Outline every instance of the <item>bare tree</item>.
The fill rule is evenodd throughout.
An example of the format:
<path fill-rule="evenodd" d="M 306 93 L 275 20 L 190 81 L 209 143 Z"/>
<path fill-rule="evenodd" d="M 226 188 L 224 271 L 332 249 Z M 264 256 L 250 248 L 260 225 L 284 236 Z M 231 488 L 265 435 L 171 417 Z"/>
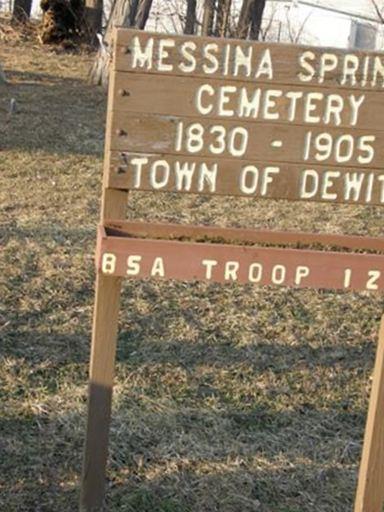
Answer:
<path fill-rule="evenodd" d="M 311 12 L 308 13 L 304 20 L 299 23 L 294 24 L 290 15 L 289 11 L 287 11 L 286 18 L 286 25 L 290 42 L 293 44 L 298 44 L 301 39 L 307 23 L 312 14 Z"/>
<path fill-rule="evenodd" d="M 139 29 L 144 30 L 145 27 L 148 20 L 153 1 L 154 0 L 139 0 L 135 19 L 133 20 L 133 24 L 130 26 L 133 26 Z"/>
<path fill-rule="evenodd" d="M 101 32 L 102 28 L 103 6 L 103 0 L 85 0 L 85 7 L 83 21 L 83 30 L 89 43 L 95 44 L 97 40 L 97 34 Z"/>
<path fill-rule="evenodd" d="M 216 0 L 205 0 L 204 6 L 202 26 L 201 35 L 206 36 L 212 36 L 213 34 L 214 20 L 215 16 Z"/>
<path fill-rule="evenodd" d="M 250 16 L 251 20 L 250 27 L 250 39 L 255 40 L 259 39 L 260 30 L 264 11 L 266 2 L 266 0 L 254 0 L 251 9 Z"/>
<path fill-rule="evenodd" d="M 195 0 L 187 0 L 187 10 L 184 31 L 185 34 L 193 34 L 195 33 L 196 21 L 196 15 L 197 1 Z"/>
<path fill-rule="evenodd" d="M 272 4 L 272 7 L 269 12 L 269 17 L 260 29 L 259 40 L 266 41 L 271 34 L 273 30 L 273 26 L 276 22 L 278 25 L 278 30 L 275 36 L 274 40 L 280 41 L 281 29 L 281 22 L 276 19 L 278 11 L 278 7 L 276 4 Z"/>
<path fill-rule="evenodd" d="M 239 18 L 237 32 L 237 36 L 241 39 L 245 39 L 248 37 L 254 40 L 258 40 L 260 34 L 261 24 L 265 7 L 266 0 L 243 0 Z"/>
<path fill-rule="evenodd" d="M 13 8 L 12 19 L 13 21 L 24 22 L 29 19 L 31 13 L 32 5 L 32 0 L 15 0 L 14 3 Z"/>
<path fill-rule="evenodd" d="M 227 34 L 232 4 L 232 0 L 221 0 L 218 2 L 217 11 L 215 32 L 215 36 L 220 37 L 226 37 Z"/>
<path fill-rule="evenodd" d="M 103 85 L 106 89 L 108 85 L 109 67 L 112 55 L 112 39 L 113 29 L 115 26 L 130 27 L 135 27 L 144 30 L 152 7 L 153 0 L 115 0 L 110 15 L 105 33 L 104 40 L 100 34 L 99 37 L 100 47 L 93 66 L 90 73 L 90 82 L 96 85 Z"/>
<path fill-rule="evenodd" d="M 384 15 L 383 8 L 380 8 L 378 3 L 377 0 L 371 0 L 371 2 L 381 23 L 384 23 Z"/>

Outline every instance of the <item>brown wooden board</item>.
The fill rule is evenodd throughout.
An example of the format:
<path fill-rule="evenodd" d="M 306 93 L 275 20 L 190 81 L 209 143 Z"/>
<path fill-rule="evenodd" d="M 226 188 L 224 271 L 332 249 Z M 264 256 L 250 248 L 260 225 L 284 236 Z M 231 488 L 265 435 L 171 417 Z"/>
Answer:
<path fill-rule="evenodd" d="M 303 163 L 306 139 L 311 132 L 313 140 L 325 132 L 322 128 L 307 129 L 299 126 L 292 127 L 285 125 L 264 125 L 247 122 L 237 123 L 233 121 L 222 121 L 218 124 L 209 120 L 198 118 L 185 119 L 172 116 L 162 116 L 139 114 L 128 115 L 118 112 L 113 113 L 111 150 L 150 153 L 159 153 L 191 156 L 192 150 L 194 156 L 210 156 L 218 159 L 223 158 L 265 160 L 273 162 Z M 355 149 L 347 165 L 369 168 L 381 168 L 384 160 L 384 131 L 372 136 L 370 131 L 356 130 L 353 137 Z M 361 147 L 361 141 L 363 137 L 375 137 L 374 145 L 375 151 L 374 159 L 368 162 L 370 150 Z M 200 131 L 202 138 L 198 137 L 191 150 L 186 142 L 188 131 L 192 125 Z M 319 164 L 318 153 L 311 144 L 306 164 L 310 165 Z M 340 129 L 328 129 L 327 132 L 333 145 L 345 132 Z M 323 163 L 328 165 L 345 167 L 345 163 L 337 162 L 333 152 Z M 180 149 L 177 148 L 178 131 L 182 133 Z M 344 155 L 347 145 L 343 145 L 342 150 Z"/>
<path fill-rule="evenodd" d="M 246 41 L 146 33 L 130 30 L 117 30 L 117 49 L 115 63 L 115 70 L 138 72 L 146 71 L 155 74 L 170 74 L 182 76 L 191 75 L 225 80 L 232 79 L 263 83 L 296 84 L 327 87 L 334 89 L 351 88 L 365 90 L 383 90 L 384 58 L 383 53 L 354 52 L 336 49 L 308 47 L 273 43 L 257 43 Z M 273 66 L 273 76 L 260 72 L 260 65 L 268 58 L 267 51 Z M 136 49 L 146 50 L 148 44 L 150 60 L 144 59 L 142 66 L 136 59 L 138 55 Z M 251 68 L 239 64 L 239 60 L 247 60 L 250 56 Z M 344 69 L 350 70 L 349 76 L 344 73 Z M 304 58 L 304 66 L 300 61 Z M 374 71 L 376 66 L 376 80 Z"/>
<path fill-rule="evenodd" d="M 210 282 L 252 284 L 262 286 L 270 285 L 300 288 L 332 289 L 370 291 L 382 291 L 384 287 L 384 255 L 329 252 L 220 244 L 132 238 L 105 235 L 102 228 L 100 235 L 99 249 L 96 260 L 98 271 L 105 275 L 137 278 L 170 279 L 189 281 L 205 281 Z"/>
<path fill-rule="evenodd" d="M 229 159 L 218 160 L 211 158 L 157 154 L 133 153 L 113 151 L 110 156 L 110 170 L 107 180 L 107 186 L 112 188 L 153 191 L 165 191 L 214 195 L 227 195 L 271 199 L 280 199 L 355 204 L 384 205 L 384 170 L 372 169 L 363 169 L 355 167 L 347 168 L 313 165 L 279 163 Z"/>
<path fill-rule="evenodd" d="M 302 232 L 248 229 L 230 228 L 224 228 L 212 226 L 204 226 L 156 223 L 119 221 L 107 219 L 104 222 L 104 232 L 101 228 L 101 236 L 97 238 L 101 244 L 104 234 L 115 235 L 121 237 L 178 240 L 192 241 L 199 242 L 204 241 L 219 242 L 253 245 L 258 244 L 304 246 L 319 246 L 331 248 L 373 251 L 384 253 L 384 237 L 376 237 Z"/>
<path fill-rule="evenodd" d="M 343 90 L 333 90 L 316 87 L 309 88 L 304 86 L 279 86 L 271 84 L 250 83 L 233 80 L 216 80 L 209 77 L 205 79 L 195 77 L 155 76 L 143 73 L 129 73 L 117 72 L 115 80 L 116 92 L 114 109 L 120 112 L 137 112 L 190 117 L 200 115 L 204 118 L 245 121 L 268 123 L 276 122 L 286 124 L 314 126 L 335 127 L 344 128 L 352 131 L 357 128 L 379 131 L 383 130 L 384 105 L 382 92 Z M 267 100 L 271 102 L 270 106 L 266 105 Z M 329 109 L 334 105 L 334 110 Z"/>
<path fill-rule="evenodd" d="M 106 180 L 106 185 L 112 188 L 196 193 L 357 204 L 381 205 L 384 201 L 383 187 L 384 133 L 382 126 L 383 108 L 380 94 L 384 86 L 384 54 L 310 48 L 287 45 L 144 33 L 133 30 L 118 30 L 110 136 Z"/>

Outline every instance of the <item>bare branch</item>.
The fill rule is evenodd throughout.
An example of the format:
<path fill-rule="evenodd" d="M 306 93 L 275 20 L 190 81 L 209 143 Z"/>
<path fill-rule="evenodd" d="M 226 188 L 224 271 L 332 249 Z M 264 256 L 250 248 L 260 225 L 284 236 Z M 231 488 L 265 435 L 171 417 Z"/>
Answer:
<path fill-rule="evenodd" d="M 383 22 L 384 24 L 384 16 L 377 3 L 377 0 L 371 0 L 371 2 L 373 6 L 374 7 L 378 17 L 382 24 Z"/>

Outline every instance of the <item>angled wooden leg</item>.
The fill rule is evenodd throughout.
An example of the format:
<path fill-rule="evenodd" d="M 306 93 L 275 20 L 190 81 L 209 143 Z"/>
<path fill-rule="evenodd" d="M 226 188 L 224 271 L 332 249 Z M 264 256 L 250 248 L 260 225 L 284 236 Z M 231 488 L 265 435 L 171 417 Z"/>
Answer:
<path fill-rule="evenodd" d="M 96 282 L 96 296 L 94 313 L 92 347 L 90 373 L 87 434 L 83 467 L 81 501 L 80 509 L 89 512 L 101 511 L 103 506 L 105 490 L 105 474 L 108 450 L 108 442 L 115 360 L 117 332 L 118 328 L 118 317 L 120 302 L 121 280 L 122 279 L 98 274 Z"/>
<path fill-rule="evenodd" d="M 361 463 L 355 506 L 355 512 L 382 512 L 384 503 L 384 316 L 381 321 L 380 332 L 373 378 L 372 388 Z"/>

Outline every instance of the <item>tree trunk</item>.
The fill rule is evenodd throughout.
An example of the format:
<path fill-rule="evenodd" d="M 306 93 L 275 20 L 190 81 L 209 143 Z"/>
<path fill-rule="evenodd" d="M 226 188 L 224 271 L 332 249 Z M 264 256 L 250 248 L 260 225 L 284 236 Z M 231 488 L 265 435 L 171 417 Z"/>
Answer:
<path fill-rule="evenodd" d="M 104 42 L 108 47 L 112 47 L 112 39 L 113 31 L 114 27 L 119 26 L 134 26 L 134 17 L 131 22 L 131 9 L 133 9 L 133 16 L 136 17 L 137 8 L 139 0 L 133 0 L 131 5 L 131 0 L 114 0 L 111 12 L 108 21 L 104 36 Z"/>
<path fill-rule="evenodd" d="M 195 32 L 196 18 L 196 4 L 197 4 L 196 0 L 187 0 L 187 8 L 186 21 L 184 29 L 184 34 L 194 34 Z"/>
<path fill-rule="evenodd" d="M 90 82 L 95 85 L 101 85 L 106 89 L 108 88 L 109 74 L 109 69 L 112 56 L 111 54 L 113 41 L 112 40 L 113 30 L 115 26 L 130 27 L 134 26 L 140 29 L 144 29 L 149 16 L 153 0 L 115 0 L 108 22 L 104 38 L 99 37 L 100 47 L 94 63 L 90 73 Z"/>
<path fill-rule="evenodd" d="M 214 17 L 215 11 L 215 7 L 216 1 L 214 0 L 205 0 L 203 17 L 202 28 L 202 36 L 212 36 L 213 32 Z"/>
<path fill-rule="evenodd" d="M 250 7 L 254 0 L 243 0 L 238 22 L 237 33 L 237 37 L 241 39 L 246 39 L 248 35 L 250 16 Z"/>
<path fill-rule="evenodd" d="M 226 37 L 227 33 L 230 14 L 231 10 L 232 0 L 221 0 L 218 4 L 217 11 L 217 15 L 215 31 L 215 36 L 220 37 Z"/>
<path fill-rule="evenodd" d="M 138 8 L 140 0 L 131 0 L 131 5 L 129 15 L 129 21 L 128 26 L 134 26 Z"/>
<path fill-rule="evenodd" d="M 249 36 L 252 40 L 257 40 L 259 36 L 262 19 L 265 6 L 267 0 L 243 0 L 242 6 L 238 22 L 237 37 L 241 39 L 245 39 Z"/>
<path fill-rule="evenodd" d="M 259 38 L 262 20 L 266 2 L 266 0 L 254 0 L 253 5 L 251 11 L 251 22 L 249 38 L 252 40 L 258 40 Z"/>
<path fill-rule="evenodd" d="M 90 44 L 95 45 L 97 41 L 97 34 L 101 33 L 102 29 L 103 4 L 103 0 L 85 0 L 84 23 L 84 30 L 87 40 Z"/>
<path fill-rule="evenodd" d="M 32 5 L 32 0 L 15 0 L 14 2 L 12 18 L 13 21 L 24 22 L 30 18 L 31 11 Z"/>
<path fill-rule="evenodd" d="M 144 30 L 145 27 L 149 16 L 153 1 L 154 0 L 140 0 L 140 2 L 137 9 L 137 12 L 135 21 L 134 26 L 140 29 L 140 30 Z"/>

